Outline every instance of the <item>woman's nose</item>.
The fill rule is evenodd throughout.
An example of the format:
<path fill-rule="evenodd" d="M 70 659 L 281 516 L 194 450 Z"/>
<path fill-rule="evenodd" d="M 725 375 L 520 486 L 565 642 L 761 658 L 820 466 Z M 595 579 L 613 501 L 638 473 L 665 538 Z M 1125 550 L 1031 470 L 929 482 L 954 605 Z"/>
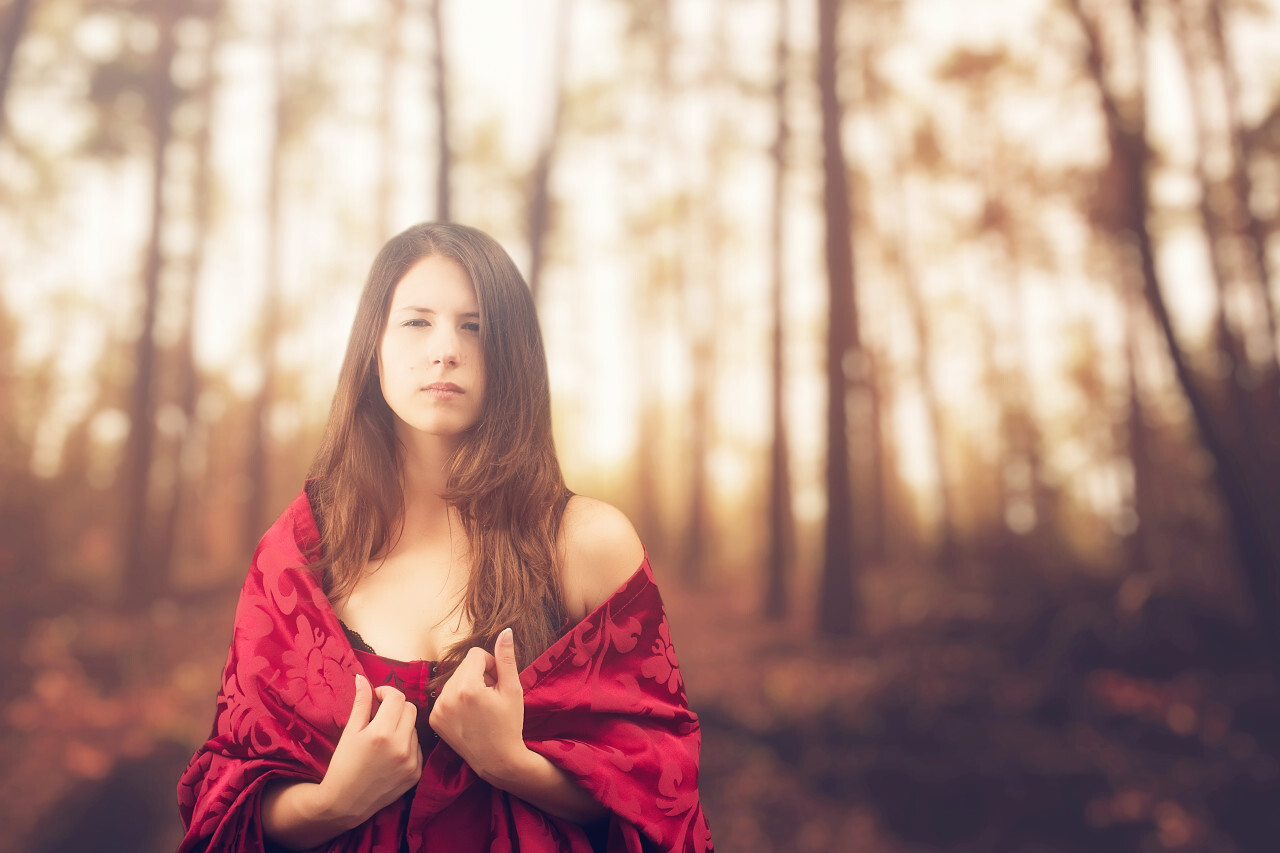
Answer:
<path fill-rule="evenodd" d="M 432 364 L 443 364 L 450 367 L 457 366 L 459 359 L 459 342 L 456 334 L 452 334 L 447 330 L 441 330 L 434 342 L 435 346 L 432 360 Z"/>

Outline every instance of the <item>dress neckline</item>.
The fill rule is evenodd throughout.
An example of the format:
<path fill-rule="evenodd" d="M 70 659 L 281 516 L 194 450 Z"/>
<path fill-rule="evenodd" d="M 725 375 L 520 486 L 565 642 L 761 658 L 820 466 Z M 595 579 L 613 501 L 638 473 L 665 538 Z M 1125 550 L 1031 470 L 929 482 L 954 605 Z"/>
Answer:
<path fill-rule="evenodd" d="M 358 632 L 346 625 L 344 621 L 339 618 L 339 622 L 350 644 L 355 652 L 371 655 L 389 664 L 411 666 L 423 664 L 434 667 L 435 661 L 421 660 L 405 661 L 381 655 L 366 642 Z"/>

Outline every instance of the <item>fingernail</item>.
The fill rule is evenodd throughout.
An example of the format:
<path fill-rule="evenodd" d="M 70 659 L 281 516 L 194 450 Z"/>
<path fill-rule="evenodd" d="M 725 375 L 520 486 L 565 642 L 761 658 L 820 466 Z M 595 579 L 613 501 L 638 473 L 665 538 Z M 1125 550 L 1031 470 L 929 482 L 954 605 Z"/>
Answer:
<path fill-rule="evenodd" d="M 509 643 L 513 643 L 513 633 L 512 628 L 508 627 L 503 630 L 500 635 L 500 639 L 504 642 Z"/>

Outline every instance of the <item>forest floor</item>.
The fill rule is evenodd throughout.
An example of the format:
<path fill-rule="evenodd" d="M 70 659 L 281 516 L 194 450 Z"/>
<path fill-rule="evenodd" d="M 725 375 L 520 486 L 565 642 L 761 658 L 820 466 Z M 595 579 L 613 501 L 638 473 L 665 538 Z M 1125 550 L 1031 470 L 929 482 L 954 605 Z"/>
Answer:
<path fill-rule="evenodd" d="M 1074 580 L 1059 589 L 989 577 L 957 583 L 931 572 L 897 569 L 864 577 L 858 636 L 842 641 L 814 640 L 813 620 L 804 614 L 781 625 L 762 621 L 751 595 L 685 591 L 668 604 L 691 702 L 700 713 L 704 731 L 702 791 L 717 846 L 724 851 L 859 851 L 863 853 L 1074 853 L 1078 851 L 1212 851 L 1250 853 L 1280 850 L 1280 813 L 1274 808 L 1280 784 L 1280 702 L 1275 667 L 1259 657 L 1249 638 L 1218 611 L 1190 598 L 1154 596 L 1149 589 Z"/>
<path fill-rule="evenodd" d="M 1280 827 L 1274 792 L 1280 788 L 1280 692 L 1275 671 L 1230 621 L 1199 601 L 1076 581 L 1053 591 L 984 579 L 942 583 L 934 572 L 897 569 L 864 577 L 858 635 L 841 641 L 817 640 L 807 613 L 781 624 L 759 620 L 750 591 L 713 585 L 698 591 L 663 582 L 688 693 L 704 727 L 701 789 L 718 850 L 739 853 L 794 851 L 1059 853 L 1163 850 L 1251 853 L 1274 850 Z M 64 590 L 31 583 L 0 605 L 10 655 L 0 675 L 0 851 L 173 850 L 180 835 L 173 787 L 193 748 L 207 732 L 236 597 L 229 589 L 164 604 L 134 618 L 114 614 Z"/>

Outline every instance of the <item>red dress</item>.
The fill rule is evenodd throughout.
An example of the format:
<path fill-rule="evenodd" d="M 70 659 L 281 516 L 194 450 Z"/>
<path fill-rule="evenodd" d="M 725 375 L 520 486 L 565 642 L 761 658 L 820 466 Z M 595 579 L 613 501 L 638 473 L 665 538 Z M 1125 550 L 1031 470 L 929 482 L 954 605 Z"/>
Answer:
<path fill-rule="evenodd" d="M 696 715 L 689 710 L 662 603 L 647 559 L 615 593 L 520 673 L 525 695 L 524 736 L 527 746 L 561 768 L 608 811 L 607 820 L 593 831 L 552 816 L 482 781 L 429 727 L 429 662 L 398 662 L 353 649 L 305 556 L 314 552 L 319 536 L 305 493 L 297 498 L 262 539 L 242 590 L 211 736 L 195 755 L 178 783 L 178 799 L 187 834 L 178 851 L 265 851 L 273 847 L 263 837 L 260 816 L 261 791 L 270 779 L 321 780 L 354 699 L 354 674 L 362 671 L 374 686 L 391 681 L 420 707 L 418 729 L 424 756 L 423 774 L 415 790 L 319 849 L 332 852 L 473 851 L 712 851 L 712 844 L 697 789 L 700 731 Z"/>
<path fill-rule="evenodd" d="M 363 649 L 353 640 L 353 649 L 365 675 L 374 689 L 382 685 L 390 685 L 405 695 L 406 699 L 417 707 L 416 728 L 424 757 L 433 748 L 438 737 L 430 727 L 428 718 L 433 707 L 437 691 L 429 687 L 431 679 L 437 674 L 436 663 L 428 661 L 416 661 L 406 662 L 380 656 L 367 647 Z"/>

